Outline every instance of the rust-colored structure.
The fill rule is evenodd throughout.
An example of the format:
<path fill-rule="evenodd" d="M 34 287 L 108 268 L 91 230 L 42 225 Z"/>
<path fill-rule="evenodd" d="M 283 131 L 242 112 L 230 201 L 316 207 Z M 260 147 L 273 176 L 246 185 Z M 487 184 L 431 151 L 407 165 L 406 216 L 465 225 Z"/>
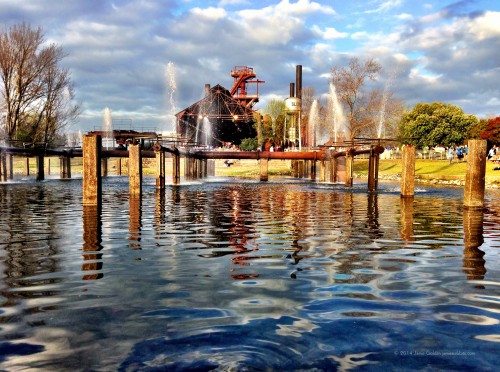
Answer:
<path fill-rule="evenodd" d="M 211 88 L 209 84 L 205 84 L 205 96 L 200 100 L 176 114 L 177 122 L 177 133 L 181 136 L 200 145 L 215 147 L 221 146 L 227 141 L 238 145 L 243 138 L 252 138 L 256 136 L 256 130 L 253 125 L 255 112 L 252 107 L 259 101 L 258 86 L 265 81 L 257 79 L 253 68 L 246 66 L 236 66 L 231 71 L 231 75 L 234 79 L 231 89 L 229 90 L 218 84 Z M 255 90 L 249 91 L 250 85 L 255 85 Z"/>

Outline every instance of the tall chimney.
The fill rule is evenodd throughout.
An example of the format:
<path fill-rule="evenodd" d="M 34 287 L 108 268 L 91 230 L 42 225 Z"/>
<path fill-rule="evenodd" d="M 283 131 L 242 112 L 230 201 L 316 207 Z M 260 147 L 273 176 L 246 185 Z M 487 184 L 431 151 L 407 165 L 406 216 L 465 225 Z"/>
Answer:
<path fill-rule="evenodd" d="M 296 94 L 295 96 L 300 99 L 302 98 L 302 65 L 297 65 L 296 68 Z"/>
<path fill-rule="evenodd" d="M 292 81 L 290 84 L 290 97 L 294 97 L 295 95 L 295 85 Z"/>
<path fill-rule="evenodd" d="M 210 84 L 205 84 L 205 96 L 208 96 L 210 93 Z"/>

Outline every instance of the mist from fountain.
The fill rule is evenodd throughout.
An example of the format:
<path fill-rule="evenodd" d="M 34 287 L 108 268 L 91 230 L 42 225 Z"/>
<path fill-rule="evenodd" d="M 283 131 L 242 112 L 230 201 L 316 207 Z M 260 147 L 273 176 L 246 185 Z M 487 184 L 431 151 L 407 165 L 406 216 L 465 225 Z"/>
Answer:
<path fill-rule="evenodd" d="M 311 106 L 308 117 L 308 133 L 309 143 L 310 147 L 316 147 L 317 143 L 325 143 L 328 139 L 324 140 L 324 138 L 320 135 L 319 130 L 319 113 L 318 100 L 314 100 Z"/>
<path fill-rule="evenodd" d="M 339 137 L 348 138 L 348 131 L 346 119 L 342 106 L 338 98 L 337 94 L 336 89 L 333 83 L 330 83 L 329 90 L 328 98 L 329 102 L 329 112 L 331 116 L 329 121 L 333 123 L 332 128 L 333 130 L 332 137 L 335 143 L 336 142 L 341 138 Z"/>
<path fill-rule="evenodd" d="M 170 131 L 173 132 L 176 127 L 176 117 L 175 115 L 177 111 L 175 100 L 175 95 L 177 88 L 175 66 L 173 62 L 169 61 L 166 66 L 166 71 L 165 71 L 167 86 L 167 92 L 168 98 L 167 107 L 168 105 L 167 114 L 167 128 L 166 132 Z"/>
<path fill-rule="evenodd" d="M 102 147 L 107 149 L 114 148 L 114 143 L 113 130 L 111 110 L 107 107 L 104 109 L 103 120 L 102 130 L 103 134 L 102 143 Z"/>
<path fill-rule="evenodd" d="M 396 77 L 397 71 L 395 68 L 390 74 L 384 86 L 384 88 L 381 102 L 381 106 L 379 116 L 379 121 L 377 131 L 377 138 L 381 138 L 385 136 L 385 126 L 386 116 L 387 104 L 390 90 L 391 90 Z"/>
<path fill-rule="evenodd" d="M 202 130 L 204 134 L 205 143 L 203 144 L 207 147 L 211 145 L 210 139 L 211 137 L 211 124 L 209 119 L 205 116 L 203 119 Z"/>

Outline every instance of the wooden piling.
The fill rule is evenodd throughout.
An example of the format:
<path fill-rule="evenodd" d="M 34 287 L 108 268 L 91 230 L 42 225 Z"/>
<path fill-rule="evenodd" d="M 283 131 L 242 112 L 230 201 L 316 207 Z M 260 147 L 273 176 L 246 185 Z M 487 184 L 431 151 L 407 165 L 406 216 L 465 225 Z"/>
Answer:
<path fill-rule="evenodd" d="M 354 155 L 347 153 L 345 159 L 345 186 L 352 187 L 353 185 L 353 171 Z"/>
<path fill-rule="evenodd" d="M 292 171 L 292 176 L 296 178 L 300 177 L 299 176 L 299 164 L 298 160 L 293 160 L 291 161 Z"/>
<path fill-rule="evenodd" d="M 26 157 L 25 162 L 25 175 L 28 176 L 30 175 L 30 158 L 28 157 Z"/>
<path fill-rule="evenodd" d="M 107 177 L 108 175 L 108 158 L 102 158 L 101 161 L 101 167 L 102 177 Z"/>
<path fill-rule="evenodd" d="M 464 207 L 471 208 L 484 208 L 485 180 L 487 147 L 487 140 L 469 140 L 468 143 L 467 169 L 465 182 L 464 197 Z"/>
<path fill-rule="evenodd" d="M 71 158 L 68 156 L 60 156 L 60 178 L 63 179 L 70 179 L 71 177 Z"/>
<path fill-rule="evenodd" d="M 47 157 L 46 162 L 45 162 L 47 166 L 46 174 L 49 175 L 51 175 L 51 158 L 49 157 Z"/>
<path fill-rule="evenodd" d="M 330 160 L 330 182 L 335 183 L 338 181 L 338 159 L 339 158 L 335 157 L 334 158 Z"/>
<path fill-rule="evenodd" d="M 415 164 L 416 150 L 413 145 L 404 145 L 402 149 L 402 164 L 401 187 L 401 197 L 414 197 L 415 173 Z"/>
<path fill-rule="evenodd" d="M 41 181 L 45 179 L 44 155 L 37 155 L 36 158 L 37 172 L 36 177 L 36 181 Z"/>
<path fill-rule="evenodd" d="M 327 174 L 326 160 L 321 160 L 319 163 L 319 182 L 325 182 Z"/>
<path fill-rule="evenodd" d="M 6 159 L 6 165 L 5 172 L 6 174 L 8 179 L 13 180 L 14 170 L 13 159 L 13 155 L 11 154 L 7 154 Z"/>
<path fill-rule="evenodd" d="M 371 193 L 372 192 L 376 191 L 378 186 L 378 181 L 379 159 L 379 153 L 375 151 L 375 147 L 371 146 L 369 158 L 368 181 L 368 189 Z"/>
<path fill-rule="evenodd" d="M 165 189 L 165 154 L 164 150 L 160 148 L 160 149 L 155 151 L 155 155 L 156 185 L 156 189 L 161 190 Z"/>
<path fill-rule="evenodd" d="M 315 181 L 317 176 L 317 164 L 316 160 L 311 160 L 310 163 L 310 179 L 313 181 Z"/>
<path fill-rule="evenodd" d="M 116 166 L 116 174 L 118 175 L 122 175 L 122 158 L 120 157 L 116 159 L 115 168 Z"/>
<path fill-rule="evenodd" d="M 83 205 L 93 205 L 100 206 L 102 201 L 102 182 L 100 165 L 101 167 L 101 157 L 102 139 L 100 135 L 84 135 L 83 140 Z"/>
<path fill-rule="evenodd" d="M 179 185 L 180 183 L 180 155 L 178 152 L 173 154 L 173 158 L 172 175 L 172 181 L 174 185 Z"/>
<path fill-rule="evenodd" d="M 269 160 L 266 158 L 262 158 L 258 161 L 260 161 L 260 181 L 268 181 L 268 164 Z"/>
<path fill-rule="evenodd" d="M 139 144 L 130 144 L 129 147 L 129 193 L 132 195 L 141 195 L 142 191 L 142 158 L 141 149 Z"/>

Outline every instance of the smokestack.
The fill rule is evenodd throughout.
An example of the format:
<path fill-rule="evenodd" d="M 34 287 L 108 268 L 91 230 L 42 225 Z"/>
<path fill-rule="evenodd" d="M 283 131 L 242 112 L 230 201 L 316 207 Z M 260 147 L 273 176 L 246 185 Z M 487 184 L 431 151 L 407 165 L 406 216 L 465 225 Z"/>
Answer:
<path fill-rule="evenodd" d="M 302 98 L 302 65 L 297 65 L 296 68 L 296 94 L 295 96 L 300 99 Z"/>
<path fill-rule="evenodd" d="M 205 96 L 208 96 L 210 93 L 210 84 L 205 84 Z"/>
<path fill-rule="evenodd" d="M 294 97 L 295 95 L 295 85 L 292 81 L 290 84 L 290 97 Z"/>

